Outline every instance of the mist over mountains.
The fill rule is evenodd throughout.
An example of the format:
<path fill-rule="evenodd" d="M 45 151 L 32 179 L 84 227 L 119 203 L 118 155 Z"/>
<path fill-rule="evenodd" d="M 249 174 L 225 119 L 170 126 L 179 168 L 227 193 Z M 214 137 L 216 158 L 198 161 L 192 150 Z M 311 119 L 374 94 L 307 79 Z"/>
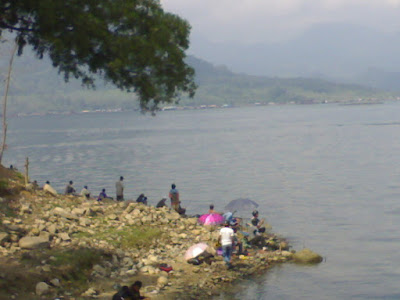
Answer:
<path fill-rule="evenodd" d="M 201 36 L 193 36 L 190 51 L 195 55 L 218 65 L 226 65 L 235 72 L 241 72 L 254 75 L 285 77 L 296 77 L 319 78 L 345 83 L 356 83 L 371 87 L 394 91 L 400 91 L 400 85 L 398 85 L 400 78 L 400 34 L 388 34 L 364 27 L 349 24 L 327 23 L 313 26 L 296 38 L 285 42 L 264 44 L 250 45 L 239 43 L 214 43 Z"/>
<path fill-rule="evenodd" d="M 400 34 L 396 35 L 383 34 L 367 28 L 340 24 L 325 24 L 312 28 L 293 40 L 272 44 L 247 45 L 236 43 L 212 43 L 203 38 L 192 37 L 192 44 L 187 61 L 196 71 L 196 81 L 199 86 L 194 99 L 183 98 L 180 104 L 195 106 L 204 104 L 233 105 L 251 104 L 256 102 L 267 103 L 310 103 L 343 102 L 361 98 L 366 99 L 394 99 L 400 91 Z M 95 91 L 81 87 L 80 82 L 72 79 L 67 84 L 53 67 L 48 59 L 39 60 L 29 51 L 25 51 L 24 56 L 15 58 L 10 91 L 10 113 L 33 112 L 94 110 L 121 109 L 138 109 L 134 94 L 124 93 L 98 79 Z M 0 77 L 5 78 L 8 56 L 4 54 L 0 58 Z"/>

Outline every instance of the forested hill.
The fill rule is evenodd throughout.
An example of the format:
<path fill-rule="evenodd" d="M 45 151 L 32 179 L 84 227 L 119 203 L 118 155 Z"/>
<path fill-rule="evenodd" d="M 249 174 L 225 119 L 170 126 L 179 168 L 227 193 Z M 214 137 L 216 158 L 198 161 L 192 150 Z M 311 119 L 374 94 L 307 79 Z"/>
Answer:
<path fill-rule="evenodd" d="M 193 105 L 196 103 L 209 104 L 229 104 L 274 103 L 298 103 L 296 104 L 331 102 L 350 102 L 362 99 L 371 101 L 388 99 L 394 96 L 381 90 L 374 89 L 354 84 L 342 84 L 330 82 L 321 79 L 303 78 L 284 78 L 257 76 L 252 76 L 244 74 L 237 74 L 232 72 L 224 66 L 213 66 L 212 64 L 191 56 L 187 61 L 196 69 L 196 81 L 200 87 L 196 94 L 196 98 L 192 101 L 185 99 L 182 103 Z"/>
<path fill-rule="evenodd" d="M 368 99 L 375 98 L 384 99 L 392 96 L 387 93 L 355 85 L 336 84 L 318 79 L 292 78 L 285 79 L 235 74 L 226 67 L 213 65 L 203 60 L 191 56 L 187 58 L 189 64 L 196 69 L 196 81 L 199 87 L 194 99 L 183 98 L 179 104 L 196 106 L 205 105 L 221 105 L 225 104 L 234 105 L 240 105 L 259 102 L 260 103 L 316 103 L 330 101 L 349 101 L 360 98 Z M 57 73 L 48 61 L 37 59 L 30 55 L 25 55 L 16 58 L 12 72 L 12 78 L 9 95 L 9 110 L 10 114 L 55 111 L 57 112 L 91 110 L 124 109 L 122 110 L 137 109 L 138 105 L 133 94 L 123 93 L 111 85 L 98 81 L 96 90 L 92 90 L 81 87 L 79 82 L 75 80 L 65 83 L 62 76 Z M 3 82 L 7 69 L 8 60 L 2 55 L 0 63 L 0 74 Z"/>

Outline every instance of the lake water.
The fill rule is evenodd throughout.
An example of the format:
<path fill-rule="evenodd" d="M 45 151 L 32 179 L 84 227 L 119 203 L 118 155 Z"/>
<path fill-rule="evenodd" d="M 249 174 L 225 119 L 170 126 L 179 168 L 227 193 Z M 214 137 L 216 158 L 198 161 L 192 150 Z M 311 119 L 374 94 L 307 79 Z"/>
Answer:
<path fill-rule="evenodd" d="M 210 110 L 175 111 L 161 112 L 155 117 L 141 115 L 135 112 L 16 118 L 9 121 L 8 149 L 5 155 L 5 165 L 14 164 L 22 170 L 25 158 L 29 155 L 31 178 L 38 180 L 41 185 L 48 179 L 61 193 L 68 180 L 73 180 L 78 191 L 87 184 L 92 193 L 97 195 L 103 187 L 114 197 L 115 182 L 121 174 L 125 177 L 126 197 L 133 199 L 144 192 L 152 205 L 168 193 L 171 183 L 176 183 L 189 214 L 205 213 L 212 202 L 219 211 L 231 200 L 240 197 L 248 197 L 260 203 L 260 216 L 266 218 L 276 232 L 288 238 L 296 250 L 307 247 L 323 255 L 326 260 L 317 266 L 306 267 L 287 264 L 275 268 L 263 276 L 245 282 L 234 289 L 234 295 L 225 295 L 230 299 L 400 299 L 400 234 L 400 104 L 389 103 L 380 105 L 341 106 L 331 105 L 257 107 Z"/>

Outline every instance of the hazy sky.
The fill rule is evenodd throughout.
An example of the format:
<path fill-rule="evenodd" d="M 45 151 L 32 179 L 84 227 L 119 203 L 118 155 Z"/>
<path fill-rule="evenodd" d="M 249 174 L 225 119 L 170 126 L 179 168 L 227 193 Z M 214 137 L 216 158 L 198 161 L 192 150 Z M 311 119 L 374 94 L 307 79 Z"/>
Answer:
<path fill-rule="evenodd" d="M 194 36 L 200 35 L 212 41 L 239 41 L 247 43 L 284 40 L 296 36 L 315 23 L 342 22 L 375 28 L 379 31 L 392 32 L 400 32 L 400 0 L 160 0 L 165 10 L 175 13 L 188 20 L 192 26 L 192 32 Z"/>

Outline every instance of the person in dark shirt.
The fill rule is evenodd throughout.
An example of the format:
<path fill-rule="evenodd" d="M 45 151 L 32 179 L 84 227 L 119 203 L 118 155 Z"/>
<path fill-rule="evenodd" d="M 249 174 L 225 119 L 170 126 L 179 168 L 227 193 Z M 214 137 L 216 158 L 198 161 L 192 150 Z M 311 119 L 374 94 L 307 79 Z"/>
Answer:
<path fill-rule="evenodd" d="M 132 293 L 130 291 L 128 286 L 123 286 L 115 295 L 114 293 L 112 300 L 123 300 L 134 299 L 131 297 L 133 297 Z"/>
<path fill-rule="evenodd" d="M 138 203 L 144 203 L 142 204 L 147 205 L 147 198 L 144 194 L 140 194 L 136 201 Z"/>
<path fill-rule="evenodd" d="M 252 212 L 253 218 L 251 219 L 251 223 L 254 227 L 254 232 L 253 230 L 254 235 L 258 235 L 264 232 L 265 232 L 265 227 L 262 227 L 263 223 L 264 223 L 264 219 L 260 220 L 258 217 L 258 211 L 256 210 Z"/>
<path fill-rule="evenodd" d="M 162 199 L 157 203 L 156 208 L 166 207 L 167 206 L 166 204 L 166 200 L 168 199 L 164 198 Z"/>
<path fill-rule="evenodd" d="M 65 193 L 63 194 L 68 195 L 73 195 L 77 192 L 76 191 L 73 185 L 73 181 L 69 181 L 69 185 L 68 183 L 65 189 Z"/>
<path fill-rule="evenodd" d="M 142 286 L 142 282 L 141 281 L 137 281 L 131 285 L 130 289 L 131 295 L 132 293 L 132 298 L 130 299 L 134 300 L 145 299 L 150 299 L 150 298 L 142 296 L 141 297 L 140 290 Z"/>
<path fill-rule="evenodd" d="M 102 191 L 99 195 L 97 201 L 101 201 L 106 198 L 108 198 L 107 194 L 106 193 L 106 189 L 102 189 Z"/>

